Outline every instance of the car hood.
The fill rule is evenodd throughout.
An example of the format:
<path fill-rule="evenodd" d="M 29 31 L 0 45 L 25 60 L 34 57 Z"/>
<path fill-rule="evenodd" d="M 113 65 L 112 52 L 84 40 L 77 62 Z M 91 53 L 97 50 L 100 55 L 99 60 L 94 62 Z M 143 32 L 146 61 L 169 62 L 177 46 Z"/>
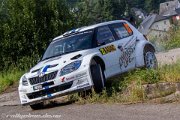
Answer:
<path fill-rule="evenodd" d="M 84 51 L 80 51 L 71 53 L 56 57 L 45 60 L 40 62 L 32 68 L 31 69 L 28 76 L 30 75 L 31 76 L 39 74 L 38 72 L 49 72 L 61 69 L 62 68 L 66 65 L 76 60 L 77 58 L 78 60 L 78 57 L 74 59 L 72 59 L 73 57 L 80 56 L 79 58 L 85 56 L 83 55 L 87 55 L 90 51 L 91 50 L 82 50 Z"/>

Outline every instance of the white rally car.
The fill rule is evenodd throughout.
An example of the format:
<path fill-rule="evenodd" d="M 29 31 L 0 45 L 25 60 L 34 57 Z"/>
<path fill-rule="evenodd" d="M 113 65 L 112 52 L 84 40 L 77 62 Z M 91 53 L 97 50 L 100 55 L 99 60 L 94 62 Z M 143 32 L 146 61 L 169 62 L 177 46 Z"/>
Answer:
<path fill-rule="evenodd" d="M 93 87 L 96 92 L 101 92 L 105 84 L 106 79 L 121 73 L 134 69 L 138 67 L 155 68 L 157 67 L 157 61 L 155 55 L 155 49 L 151 43 L 134 27 L 128 22 L 124 20 L 118 20 L 114 21 L 106 22 L 86 27 L 84 27 L 67 32 L 60 36 L 55 38 L 50 44 L 42 58 L 40 62 L 35 66 L 27 73 L 22 76 L 19 83 L 19 92 L 20 100 L 22 105 L 30 105 L 32 109 L 37 109 L 42 107 L 44 100 L 50 99 L 55 97 L 60 96 L 66 95 L 70 93 L 83 91 L 91 89 Z"/>

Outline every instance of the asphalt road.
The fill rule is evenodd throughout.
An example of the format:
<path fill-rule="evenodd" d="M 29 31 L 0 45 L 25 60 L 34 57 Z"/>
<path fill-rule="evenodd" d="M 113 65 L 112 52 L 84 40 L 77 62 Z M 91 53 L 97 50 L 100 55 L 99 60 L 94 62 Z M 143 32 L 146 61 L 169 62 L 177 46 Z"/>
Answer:
<path fill-rule="evenodd" d="M 19 103 L 18 93 L 17 90 L 17 86 L 13 86 L 3 94 L 1 95 L 0 96 L 0 120 L 17 120 L 21 119 L 30 120 L 50 120 L 54 119 L 63 120 L 180 120 L 180 104 L 178 103 L 166 104 L 133 104 L 129 105 L 113 104 L 90 104 L 80 105 L 73 103 L 66 103 L 58 104 L 51 106 L 45 108 L 45 109 L 33 111 L 30 107 L 26 106 L 21 106 Z M 177 61 L 180 57 L 180 49 L 175 49 L 168 52 L 163 53 L 159 53 L 157 54 L 157 58 L 160 64 L 169 64 Z"/>
<path fill-rule="evenodd" d="M 32 111 L 29 107 L 15 106 L 8 106 L 0 107 L 0 111 L 1 115 L 0 119 L 3 120 L 14 120 L 18 119 L 35 120 L 35 119 L 39 120 L 43 119 L 44 120 L 56 119 L 61 120 L 180 120 L 180 104 L 141 104 L 125 105 L 115 104 L 111 105 L 107 104 L 89 104 L 81 105 L 71 104 L 67 104 L 65 105 L 57 105 L 56 107 L 43 109 L 44 110 Z M 55 115 L 57 116 L 52 116 Z"/>

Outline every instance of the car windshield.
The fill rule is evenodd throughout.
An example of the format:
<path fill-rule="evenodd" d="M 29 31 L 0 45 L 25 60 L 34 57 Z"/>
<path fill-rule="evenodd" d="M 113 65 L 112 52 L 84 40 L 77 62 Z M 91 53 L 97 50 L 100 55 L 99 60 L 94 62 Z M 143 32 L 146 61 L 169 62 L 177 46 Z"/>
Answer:
<path fill-rule="evenodd" d="M 81 33 L 77 34 L 76 34 L 72 36 L 61 38 L 58 40 L 53 41 L 49 46 L 46 51 L 42 59 L 43 60 L 59 56 L 69 53 L 81 50 L 92 48 L 92 43 L 93 31 L 88 31 L 84 32 Z"/>

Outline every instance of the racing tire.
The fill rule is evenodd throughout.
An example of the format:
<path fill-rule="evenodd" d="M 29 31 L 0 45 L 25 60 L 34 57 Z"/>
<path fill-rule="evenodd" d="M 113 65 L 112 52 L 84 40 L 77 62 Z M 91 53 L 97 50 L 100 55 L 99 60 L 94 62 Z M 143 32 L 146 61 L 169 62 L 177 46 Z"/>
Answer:
<path fill-rule="evenodd" d="M 30 105 L 31 109 L 34 110 L 38 110 L 44 108 L 44 103 L 42 102 L 43 103 L 38 103 Z"/>
<path fill-rule="evenodd" d="M 94 85 L 94 91 L 97 93 L 101 93 L 105 85 L 105 80 L 104 73 L 100 65 L 98 64 L 94 64 L 96 65 L 91 65 L 91 74 Z"/>
<path fill-rule="evenodd" d="M 157 69 L 158 68 L 158 64 L 157 59 L 155 55 L 155 53 L 152 49 L 148 48 L 146 49 L 144 49 L 144 58 L 145 68 L 150 69 Z"/>

